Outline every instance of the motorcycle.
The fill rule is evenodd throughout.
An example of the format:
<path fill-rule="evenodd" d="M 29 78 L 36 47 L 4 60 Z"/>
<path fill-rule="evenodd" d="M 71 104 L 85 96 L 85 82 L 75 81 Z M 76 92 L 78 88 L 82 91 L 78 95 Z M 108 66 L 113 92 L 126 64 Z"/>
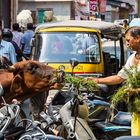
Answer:
<path fill-rule="evenodd" d="M 22 117 L 25 116 L 26 117 L 20 106 L 20 105 L 14 103 L 12 104 L 7 104 L 5 100 L 2 95 L 3 95 L 3 91 L 0 87 L 0 97 L 2 98 L 3 102 L 3 104 L 1 108 L 0 109 L 0 140 L 14 140 L 18 138 L 20 134 L 24 132 L 24 124 L 25 124 L 24 122 L 19 125 L 17 124 L 23 119 Z M 22 116 L 21 115 L 22 112 Z"/>
<path fill-rule="evenodd" d="M 97 95 L 95 96 L 93 95 L 92 101 L 90 100 L 90 101 L 89 105 L 92 111 L 91 112 L 89 115 L 89 124 L 91 128 L 92 126 L 92 131 L 93 131 L 97 139 L 102 140 L 102 139 L 107 140 L 113 140 L 117 137 L 126 135 L 130 135 L 131 131 L 131 125 L 130 127 L 131 121 L 131 113 L 127 112 L 119 111 L 116 109 L 115 110 L 115 114 L 113 118 L 112 119 L 111 112 L 112 111 L 111 104 L 108 102 L 107 102 L 99 97 L 99 99 Z M 91 99 L 91 97 L 90 95 L 90 99 Z"/>
<path fill-rule="evenodd" d="M 39 127 L 42 125 L 41 122 L 37 121 L 33 121 L 29 119 L 26 119 L 26 120 L 29 124 L 25 129 L 25 130 L 20 136 L 18 139 L 19 140 L 64 140 L 64 138 L 59 136 L 56 136 L 51 134 L 47 134 Z"/>

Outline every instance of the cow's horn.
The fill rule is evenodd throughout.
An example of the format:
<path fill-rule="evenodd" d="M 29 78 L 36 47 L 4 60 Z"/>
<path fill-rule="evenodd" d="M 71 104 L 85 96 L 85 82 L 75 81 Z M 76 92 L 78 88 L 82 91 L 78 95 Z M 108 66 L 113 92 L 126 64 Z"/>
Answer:
<path fill-rule="evenodd" d="M 9 72 L 14 72 L 15 71 L 15 67 L 13 66 L 9 66 L 8 69 Z"/>

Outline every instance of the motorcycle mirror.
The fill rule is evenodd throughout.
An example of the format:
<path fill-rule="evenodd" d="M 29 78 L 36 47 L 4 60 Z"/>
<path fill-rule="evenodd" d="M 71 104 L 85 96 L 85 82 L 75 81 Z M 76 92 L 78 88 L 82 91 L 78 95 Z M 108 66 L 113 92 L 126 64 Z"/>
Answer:
<path fill-rule="evenodd" d="M 72 58 L 71 60 L 70 58 L 70 63 L 73 69 L 75 67 L 79 64 L 79 62 L 76 58 Z"/>

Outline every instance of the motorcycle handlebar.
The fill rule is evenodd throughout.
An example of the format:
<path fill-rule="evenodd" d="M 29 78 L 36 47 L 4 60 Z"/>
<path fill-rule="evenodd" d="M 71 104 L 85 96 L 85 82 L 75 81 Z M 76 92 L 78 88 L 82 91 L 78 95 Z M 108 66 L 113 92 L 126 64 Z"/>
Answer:
<path fill-rule="evenodd" d="M 93 93 L 89 93 L 91 94 L 88 94 L 88 99 L 92 100 L 96 99 L 104 101 L 106 100 L 102 97 L 98 96 Z"/>
<path fill-rule="evenodd" d="M 1 123 L 2 129 L 1 127 L 0 132 L 4 132 L 5 130 L 9 125 L 11 121 L 15 118 L 17 118 L 15 117 L 19 114 L 20 108 L 18 105 L 12 104 L 8 105 L 10 104 L 6 104 L 6 105 L 1 108 L 0 107 L 1 120 L 2 122 Z"/>

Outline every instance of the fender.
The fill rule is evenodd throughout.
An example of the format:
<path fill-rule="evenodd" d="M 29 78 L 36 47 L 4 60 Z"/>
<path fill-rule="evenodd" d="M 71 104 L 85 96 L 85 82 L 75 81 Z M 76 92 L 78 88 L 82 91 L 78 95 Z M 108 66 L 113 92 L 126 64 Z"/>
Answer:
<path fill-rule="evenodd" d="M 71 116 L 71 101 L 67 102 L 60 110 L 60 116 L 62 120 L 64 126 L 69 135 L 68 134 L 68 139 L 71 139 L 76 138 L 76 140 L 96 140 L 95 136 L 94 135 L 86 121 L 87 120 L 78 117 L 76 118 L 77 122 L 76 120 L 76 126 L 75 133 L 73 132 L 74 128 L 74 123 L 75 119 L 74 121 L 75 118 Z"/>

